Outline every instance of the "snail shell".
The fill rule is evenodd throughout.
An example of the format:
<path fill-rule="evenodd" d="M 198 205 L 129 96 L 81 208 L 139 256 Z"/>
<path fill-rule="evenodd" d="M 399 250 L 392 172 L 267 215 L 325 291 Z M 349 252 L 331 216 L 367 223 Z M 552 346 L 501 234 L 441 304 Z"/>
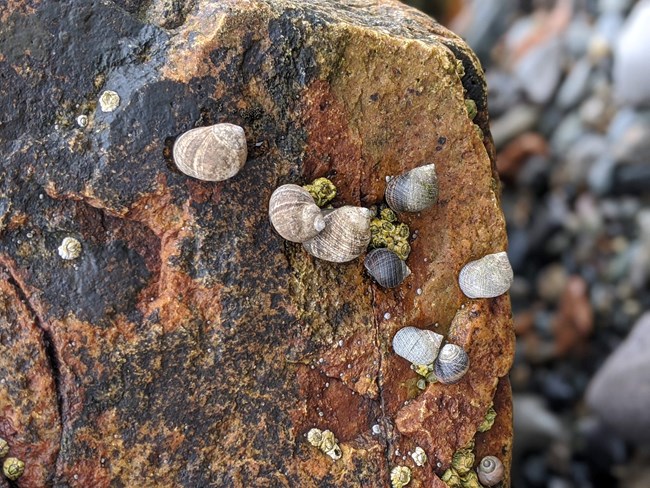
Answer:
<path fill-rule="evenodd" d="M 443 339 L 443 336 L 432 331 L 419 329 L 412 327 L 406 327 L 399 330 L 395 335 L 392 342 L 393 348 L 396 354 L 414 364 L 421 365 L 426 365 L 434 362 Z"/>
<path fill-rule="evenodd" d="M 502 481 L 504 476 L 504 468 L 502 463 L 496 456 L 485 456 L 480 462 L 477 470 L 479 481 L 484 485 L 490 487 L 494 486 Z"/>
<path fill-rule="evenodd" d="M 239 126 L 227 123 L 222 123 L 214 125 L 196 128 L 183 133 L 176 141 L 173 148 L 173 156 L 175 163 L 180 170 L 187 175 L 205 181 L 222 181 L 235 176 L 244 165 L 247 157 L 247 148 L 244 130 Z"/>
<path fill-rule="evenodd" d="M 373 250 L 366 255 L 364 262 L 365 267 L 370 275 L 376 280 L 379 285 L 385 288 L 393 288 L 400 284 L 412 273 L 403 260 L 396 253 L 384 248 L 379 248 Z"/>
<path fill-rule="evenodd" d="M 269 204 L 269 218 L 274 228 L 283 238 L 292 242 L 303 242 L 313 238 L 324 229 L 326 225 L 320 209 L 315 203 L 310 193 L 302 187 L 292 184 L 279 186 L 272 194 Z"/>
<path fill-rule="evenodd" d="M 435 363 L 434 368 L 436 376 L 440 382 L 447 384 L 455 383 L 459 381 L 469 368 L 469 357 L 465 351 L 459 346 L 454 344 L 446 344 L 440 351 Z"/>
<path fill-rule="evenodd" d="M 320 259 L 337 263 L 347 262 L 361 255 L 367 247 L 371 239 L 370 222 L 373 215 L 372 211 L 364 207 L 345 206 L 334 210 L 322 211 L 326 226 L 315 238 L 303 242 L 303 246 L 308 253 Z"/>
<path fill-rule="evenodd" d="M 477 260 L 467 263 L 461 270 L 459 276 L 459 285 L 464 294 L 469 298 L 492 298 L 503 294 L 508 291 L 513 281 L 513 271 L 505 251 L 500 253 L 489 254 Z"/>
<path fill-rule="evenodd" d="M 436 201 L 438 196 L 438 183 L 434 163 L 429 165 L 421 166 L 393 178 L 388 182 L 385 193 L 386 202 L 392 210 L 399 212 L 418 212 L 426 209 L 433 205 Z"/>

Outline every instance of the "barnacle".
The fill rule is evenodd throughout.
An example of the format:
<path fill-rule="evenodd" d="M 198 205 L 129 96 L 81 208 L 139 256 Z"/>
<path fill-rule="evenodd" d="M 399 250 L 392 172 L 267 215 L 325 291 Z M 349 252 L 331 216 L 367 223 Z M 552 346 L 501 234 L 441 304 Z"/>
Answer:
<path fill-rule="evenodd" d="M 304 186 L 302 187 L 311 194 L 316 204 L 320 207 L 324 206 L 336 197 L 337 191 L 335 185 L 327 178 L 322 177 L 316 179 L 310 184 Z"/>

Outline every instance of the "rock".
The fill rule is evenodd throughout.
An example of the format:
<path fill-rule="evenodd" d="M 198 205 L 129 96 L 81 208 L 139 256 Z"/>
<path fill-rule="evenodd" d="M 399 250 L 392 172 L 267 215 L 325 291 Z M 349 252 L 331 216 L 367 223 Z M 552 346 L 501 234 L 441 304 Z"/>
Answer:
<path fill-rule="evenodd" d="M 514 74 L 519 81 L 522 88 L 533 103 L 540 104 L 544 104 L 548 102 L 553 94 L 559 82 L 562 72 L 562 45 L 559 39 L 555 38 L 551 38 L 536 46 L 524 55 L 514 66 Z"/>
<path fill-rule="evenodd" d="M 560 301 L 557 312 L 553 320 L 552 328 L 554 334 L 557 354 L 563 356 L 570 352 L 575 352 L 575 348 L 583 344 L 592 332 L 593 326 L 593 312 L 589 299 L 587 282 L 579 276 L 572 276 L 568 280 Z"/>
<path fill-rule="evenodd" d="M 457 284 L 457 273 L 466 261 L 506 247 L 505 221 L 499 207 L 498 182 L 489 130 L 484 77 L 477 58 L 462 40 L 422 14 L 395 1 L 202 1 L 10 2 L 0 14 L 0 112 L 0 260 L 3 307 L 0 317 L 0 375 L 11 380 L 0 385 L 0 433 L 26 460 L 21 487 L 207 486 L 386 487 L 394 453 L 412 450 L 417 439 L 425 438 L 432 469 L 418 470 L 411 486 L 441 486 L 439 462 L 473 435 L 492 401 L 502 423 L 481 436 L 481 445 L 500 453 L 509 470 L 512 432 L 508 370 L 514 351 L 509 297 L 477 302 L 477 314 L 463 330 L 477 331 L 455 337 L 469 346 L 474 366 L 463 383 L 420 393 L 404 387 L 415 375 L 389 348 L 393 334 L 403 326 L 427 327 L 437 323 L 444 334 L 465 300 Z M 341 266 L 317 260 L 275 234 L 268 221 L 268 199 L 279 183 L 303 183 L 327 175 L 339 189 L 334 205 L 375 205 L 382 201 L 386 178 L 422 164 L 434 161 L 440 186 L 439 204 L 423 213 L 399 216 L 419 237 L 412 242 L 409 282 L 397 290 L 379 290 L 364 272 L 362 258 Z M 219 184 L 192 180 L 176 170 L 170 154 L 175 139 L 188 129 L 223 122 L 241 125 L 249 142 L 247 163 L 236 176 Z M 343 456 L 336 462 L 309 444 L 305 435 L 313 427 L 333 431 Z M 68 235 L 82 243 L 82 253 L 73 261 L 60 260 L 56 249 Z M 102 112 L 98 99 L 108 90 L 120 97 L 112 111 Z M 464 106 L 469 97 L 479 112 L 472 122 Z M 439 409 L 432 398 L 442 399 L 450 409 Z M 376 423 L 386 435 L 370 435 Z"/>
<path fill-rule="evenodd" d="M 646 313 L 637 322 L 627 338 L 607 359 L 590 382 L 586 395 L 587 403 L 604 423 L 625 439 L 633 442 L 646 443 L 650 442 L 650 412 L 647 407 L 650 403 L 650 375 L 647 374 L 650 369 L 650 357 L 647 353 L 650 343 L 650 313 Z"/>
<path fill-rule="evenodd" d="M 501 177 L 511 181 L 516 179 L 520 169 L 532 155 L 548 155 L 548 146 L 544 138 L 539 134 L 532 132 L 527 132 L 517 137 L 504 146 L 502 150 L 498 152 L 497 163 L 497 169 Z"/>
<path fill-rule="evenodd" d="M 650 0 L 641 0 L 634 8 L 624 25 L 615 48 L 613 74 L 615 93 L 617 97 L 622 103 L 637 106 L 650 106 L 650 84 L 646 83 L 650 76 L 650 52 L 647 48 L 650 43 L 650 32 L 647 27 L 650 23 Z"/>
<path fill-rule="evenodd" d="M 513 107 L 499 118 L 492 123 L 491 128 L 495 146 L 499 148 L 515 137 L 533 128 L 537 122 L 539 117 L 539 110 L 532 106 L 524 104 L 520 104 Z"/>
<path fill-rule="evenodd" d="M 573 66 L 569 74 L 560 87 L 557 97 L 557 104 L 564 109 L 569 108 L 577 104 L 586 95 L 589 85 L 590 77 L 593 69 L 591 61 L 585 57 L 577 61 Z"/>

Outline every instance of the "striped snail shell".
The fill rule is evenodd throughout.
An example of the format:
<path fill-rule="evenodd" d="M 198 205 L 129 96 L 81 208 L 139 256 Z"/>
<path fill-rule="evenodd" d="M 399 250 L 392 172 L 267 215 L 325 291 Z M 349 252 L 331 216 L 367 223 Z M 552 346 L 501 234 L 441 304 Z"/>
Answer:
<path fill-rule="evenodd" d="M 311 239 L 303 242 L 303 246 L 307 252 L 317 258 L 336 263 L 343 263 L 354 259 L 362 254 L 366 249 L 371 239 L 370 222 L 374 212 L 366 208 L 351 206 L 346 206 L 333 210 L 326 210 L 322 211 L 326 227 L 318 235 Z"/>
<path fill-rule="evenodd" d="M 443 339 L 443 336 L 432 331 L 420 329 L 413 327 L 406 327 L 399 330 L 395 335 L 392 342 L 393 348 L 396 354 L 410 362 L 417 365 L 427 365 L 434 362 Z"/>
<path fill-rule="evenodd" d="M 459 276 L 459 285 L 464 294 L 469 298 L 492 298 L 503 294 L 508 291 L 513 281 L 513 271 L 505 251 L 500 253 L 489 254 L 477 260 L 467 263 L 461 270 Z"/>
<path fill-rule="evenodd" d="M 434 164 L 430 164 L 424 166 L 418 167 L 389 180 L 385 193 L 386 202 L 392 210 L 399 212 L 418 212 L 426 209 L 433 205 L 436 201 L 438 196 L 438 183 Z"/>
<path fill-rule="evenodd" d="M 292 184 L 279 186 L 272 194 L 269 204 L 269 218 L 274 228 L 283 238 L 292 242 L 303 242 L 314 237 L 325 228 L 326 224 L 320 209 L 315 203 L 310 193 L 302 187 Z"/>
<path fill-rule="evenodd" d="M 440 351 L 434 365 L 434 371 L 436 376 L 441 383 L 450 384 L 458 382 L 462 378 L 469 368 L 469 357 L 465 351 L 459 346 L 454 344 L 446 344 Z"/>
<path fill-rule="evenodd" d="M 364 260 L 364 265 L 368 272 L 377 282 L 381 286 L 385 288 L 393 288 L 400 284 L 412 273 L 403 260 L 396 253 L 384 248 L 379 248 L 373 250 L 367 254 Z"/>
<path fill-rule="evenodd" d="M 504 474 L 504 468 L 502 463 L 496 456 L 485 456 L 480 462 L 477 468 L 478 477 L 480 482 L 484 485 L 490 487 L 495 486 L 503 480 Z"/>
<path fill-rule="evenodd" d="M 187 175 L 205 181 L 222 181 L 235 176 L 244 165 L 247 157 L 247 148 L 244 130 L 239 126 L 227 123 L 221 123 L 215 125 L 197 128 L 187 131 L 177 138 L 173 147 L 173 158 L 177 167 Z"/>

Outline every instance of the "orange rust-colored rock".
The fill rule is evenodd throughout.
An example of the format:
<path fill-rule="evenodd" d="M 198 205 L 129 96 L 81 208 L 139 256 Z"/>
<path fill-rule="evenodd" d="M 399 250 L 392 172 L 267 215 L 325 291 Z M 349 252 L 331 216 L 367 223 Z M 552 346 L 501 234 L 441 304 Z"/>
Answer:
<path fill-rule="evenodd" d="M 509 467 L 512 435 L 510 393 L 506 376 L 514 351 L 509 299 L 467 300 L 457 285 L 458 271 L 469 261 L 506 248 L 506 236 L 487 115 L 485 84 L 478 60 L 462 40 L 422 14 L 393 0 L 249 0 L 200 0 L 184 2 L 121 0 L 113 2 L 10 2 L 0 32 L 0 112 L 0 263 L 1 283 L 0 368 L 10 381 L 0 384 L 0 432 L 27 464 L 18 486 L 355 487 L 388 487 L 390 470 L 399 463 L 413 468 L 412 487 L 437 486 L 453 452 L 475 436 L 478 455 L 497 454 Z M 339 265 L 316 260 L 275 234 L 267 220 L 268 200 L 276 186 L 329 176 L 340 190 L 333 204 L 372 205 L 381 203 L 387 177 L 426 163 L 436 164 L 440 189 L 439 203 L 422 213 L 400 216 L 414 234 L 408 264 L 413 273 L 398 289 L 382 290 L 365 274 L 362 259 Z M 249 159 L 240 174 L 216 184 L 193 180 L 178 172 L 170 158 L 174 138 L 191 128 L 220 122 L 238 123 L 247 133 Z M 421 393 L 414 371 L 390 349 L 393 334 L 403 326 L 429 327 L 468 349 L 472 367 L 457 385 L 432 384 Z M 333 430 L 344 455 L 335 462 L 305 441 L 310 427 Z M 69 235 L 83 243 L 80 257 L 71 261 L 60 260 L 56 247 Z M 118 92 L 121 105 L 112 112 L 102 112 L 96 103 L 104 89 Z M 492 402 L 498 412 L 495 427 L 482 435 L 475 432 Z M 427 451 L 429 463 L 417 468 L 408 454 L 418 445 Z M 465 107 L 467 97 L 477 102 L 478 115 L 471 121 Z"/>

